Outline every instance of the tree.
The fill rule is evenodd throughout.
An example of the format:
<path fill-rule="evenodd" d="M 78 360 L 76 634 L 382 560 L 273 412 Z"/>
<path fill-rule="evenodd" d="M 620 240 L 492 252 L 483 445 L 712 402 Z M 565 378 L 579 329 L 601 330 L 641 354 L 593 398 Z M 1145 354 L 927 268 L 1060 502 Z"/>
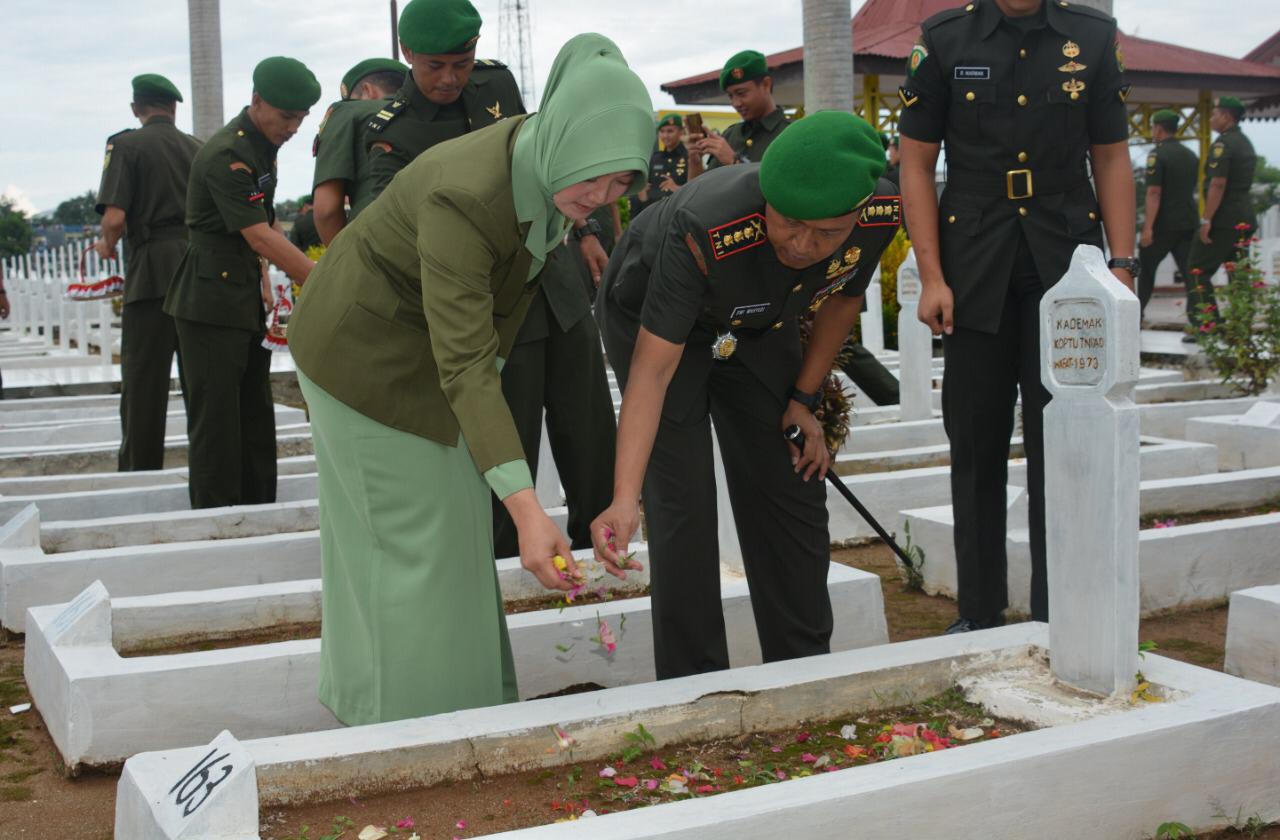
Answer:
<path fill-rule="evenodd" d="M 191 100 L 193 111 L 194 135 L 202 141 L 206 140 L 224 124 L 223 112 L 221 34 L 220 27 L 220 0 L 188 0 L 189 34 L 192 85 Z"/>
<path fill-rule="evenodd" d="M 99 219 L 95 209 L 96 201 L 96 193 L 91 190 L 61 202 L 52 213 L 52 222 L 66 225 L 94 225 L 98 223 Z"/>
<path fill-rule="evenodd" d="M 826 109 L 853 111 L 853 74 L 851 8 L 849 0 L 802 0 L 804 47 L 804 106 L 807 114 Z M 874 126 L 876 115 L 868 115 Z"/>
<path fill-rule="evenodd" d="M 4 257 L 15 256 L 27 253 L 30 249 L 32 240 L 32 227 L 25 214 L 8 198 L 0 198 L 0 256 Z"/>

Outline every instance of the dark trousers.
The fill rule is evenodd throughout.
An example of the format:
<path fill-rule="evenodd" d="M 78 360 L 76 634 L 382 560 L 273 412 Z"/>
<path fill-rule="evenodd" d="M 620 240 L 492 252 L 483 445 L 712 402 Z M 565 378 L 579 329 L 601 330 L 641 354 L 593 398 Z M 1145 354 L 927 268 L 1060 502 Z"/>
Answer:
<path fill-rule="evenodd" d="M 847 376 L 878 406 L 898 404 L 900 400 L 899 381 L 875 357 L 873 353 L 857 342 L 850 341 L 847 345 L 849 349 L 849 360 L 841 367 Z"/>
<path fill-rule="evenodd" d="M 274 410 L 269 378 L 270 352 L 261 346 L 262 333 L 201 323 L 179 318 L 175 320 L 184 373 L 184 400 L 186 404 L 189 445 L 189 488 L 192 508 L 275 502 L 276 495 L 276 447 Z"/>
<path fill-rule="evenodd" d="M 1188 260 L 1192 239 L 1198 233 L 1194 230 L 1189 231 L 1167 231 L 1154 233 L 1152 245 L 1141 247 L 1139 251 L 1141 269 L 1138 279 L 1138 296 L 1143 314 L 1153 292 L 1156 273 L 1161 262 L 1169 255 L 1173 256 L 1179 277 L 1184 284 L 1190 275 Z M 1190 300 L 1188 306 L 1190 312 Z"/>
<path fill-rule="evenodd" d="M 710 421 L 715 421 L 761 649 L 765 662 L 828 653 L 833 621 L 826 579 L 830 558 L 825 483 L 815 477 L 806 482 L 792 470 L 789 451 L 781 436 L 782 404 L 742 365 L 733 359 L 715 364 L 709 375 L 705 406 L 680 423 L 662 418 L 643 485 L 643 500 L 648 536 L 656 672 L 660 680 L 730 667 L 720 592 L 720 574 L 715 485 Z"/>
<path fill-rule="evenodd" d="M 951 479 L 960 617 L 988 624 L 996 622 L 1007 605 L 1006 502 L 1007 467 L 1016 398 L 1021 391 L 1023 437 L 1027 463 L 1027 484 L 1032 565 L 1031 586 L 1032 619 L 1048 621 L 1048 607 L 1044 526 L 1044 494 L 1043 409 L 1050 397 L 1042 385 L 1039 358 L 1039 304 L 1044 291 L 1024 239 L 1019 246 L 998 332 L 994 334 L 959 327 L 943 339 L 945 359 L 942 400 L 944 425 L 950 441 Z"/>
<path fill-rule="evenodd" d="M 163 468 L 164 448 L 173 358 L 178 349 L 177 333 L 172 317 L 162 311 L 163 298 L 130 302 L 123 306 L 121 352 L 122 384 L 120 407 L 122 431 L 122 441 L 118 459 L 118 471 L 155 470 Z M 180 379 L 182 367 L 181 355 L 178 354 Z"/>
<path fill-rule="evenodd" d="M 550 446 L 566 497 L 568 509 L 568 536 L 574 549 L 591 547 L 590 523 L 612 500 L 616 435 L 616 422 L 598 330 L 593 317 L 586 315 L 564 333 L 548 311 L 549 336 L 513 346 L 502 371 L 502 387 L 531 470 L 536 477 L 544 407 Z M 518 533 L 504 505 L 494 497 L 494 533 L 495 555 L 500 558 L 519 555 Z"/>
<path fill-rule="evenodd" d="M 1189 260 L 1190 267 L 1184 280 L 1187 291 L 1187 308 L 1189 325 L 1196 327 L 1204 320 L 1215 320 L 1212 316 L 1207 319 L 1203 317 L 1201 307 L 1206 304 L 1216 306 L 1216 297 L 1212 283 L 1212 277 L 1223 264 L 1230 261 L 1238 261 L 1242 255 L 1243 247 L 1252 234 L 1252 230 L 1239 231 L 1228 227 L 1215 227 L 1210 229 L 1210 243 L 1206 244 L 1201 241 L 1198 230 L 1193 236 L 1190 249 Z"/>

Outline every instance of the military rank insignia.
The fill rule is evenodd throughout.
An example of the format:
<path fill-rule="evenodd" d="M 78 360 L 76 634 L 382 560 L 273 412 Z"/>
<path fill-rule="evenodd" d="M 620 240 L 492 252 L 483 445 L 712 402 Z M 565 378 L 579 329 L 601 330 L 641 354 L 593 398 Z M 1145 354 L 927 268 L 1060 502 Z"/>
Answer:
<path fill-rule="evenodd" d="M 764 216 L 758 212 L 750 215 L 707 230 L 714 258 L 718 261 L 735 254 L 757 246 L 767 241 L 767 235 Z"/>
<path fill-rule="evenodd" d="M 910 108 L 918 102 L 918 94 L 902 85 L 899 89 L 898 94 L 903 107 Z"/>
<path fill-rule="evenodd" d="M 891 226 L 897 227 L 901 222 L 901 196 L 894 195 L 892 196 L 873 196 L 863 208 L 858 221 L 858 227 Z"/>
<path fill-rule="evenodd" d="M 396 99 L 380 110 L 365 124 L 368 129 L 376 133 L 381 133 L 387 126 L 408 104 L 406 100 Z"/>

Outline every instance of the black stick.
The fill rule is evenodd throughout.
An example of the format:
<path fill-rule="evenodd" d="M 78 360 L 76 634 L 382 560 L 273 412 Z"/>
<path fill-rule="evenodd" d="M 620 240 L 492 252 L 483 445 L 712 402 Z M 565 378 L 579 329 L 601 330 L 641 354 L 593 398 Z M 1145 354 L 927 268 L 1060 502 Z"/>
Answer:
<path fill-rule="evenodd" d="M 908 568 L 915 568 L 915 564 L 907 554 L 857 498 L 833 469 L 829 469 L 826 477 L 838 491 L 889 546 Z M 784 430 L 784 439 L 803 450 L 804 436 L 798 425 L 791 425 Z"/>

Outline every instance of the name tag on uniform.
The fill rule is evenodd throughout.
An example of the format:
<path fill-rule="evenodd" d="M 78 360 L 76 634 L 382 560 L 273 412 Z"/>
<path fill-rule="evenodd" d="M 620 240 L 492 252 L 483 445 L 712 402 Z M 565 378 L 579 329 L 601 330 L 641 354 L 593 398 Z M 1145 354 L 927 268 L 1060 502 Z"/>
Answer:
<path fill-rule="evenodd" d="M 736 307 L 730 314 L 730 319 L 744 318 L 766 313 L 772 305 L 770 302 Z"/>
<path fill-rule="evenodd" d="M 968 67 L 956 66 L 953 72 L 953 79 L 958 80 L 990 80 L 991 76 L 991 67 Z"/>

